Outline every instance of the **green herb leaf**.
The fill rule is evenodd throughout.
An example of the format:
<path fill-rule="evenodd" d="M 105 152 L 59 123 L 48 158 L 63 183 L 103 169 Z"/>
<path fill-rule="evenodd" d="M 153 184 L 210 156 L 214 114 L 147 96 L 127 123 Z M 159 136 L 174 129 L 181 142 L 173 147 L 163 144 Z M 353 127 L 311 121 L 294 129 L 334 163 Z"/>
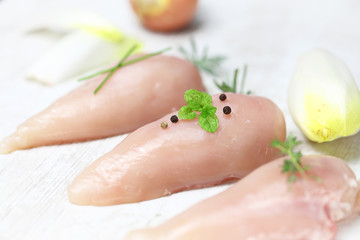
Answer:
<path fill-rule="evenodd" d="M 178 115 L 180 119 L 193 119 L 197 117 L 197 112 L 201 112 L 199 116 L 199 125 L 205 130 L 209 132 L 214 133 L 218 128 L 218 119 L 216 115 L 216 107 L 212 106 L 212 100 L 211 96 L 207 93 L 198 91 L 193 89 L 189 89 L 191 90 L 186 91 L 184 97 L 189 106 L 183 106 L 179 111 Z"/>
<path fill-rule="evenodd" d="M 239 93 L 248 95 L 252 93 L 251 91 L 246 91 L 246 93 L 244 89 L 245 87 L 245 83 L 247 72 L 247 65 L 244 65 L 243 70 L 242 78 L 240 88 L 238 91 L 238 81 L 237 81 L 239 69 L 235 69 L 232 84 L 229 84 L 225 82 L 219 83 L 218 83 L 216 79 L 213 79 L 214 84 L 222 91 L 224 92 L 228 92 Z"/>
<path fill-rule="evenodd" d="M 288 155 L 289 158 L 284 160 L 284 163 L 282 167 L 282 172 L 285 173 L 289 173 L 288 182 L 292 182 L 296 181 L 299 177 L 295 174 L 298 173 L 303 177 L 307 177 L 306 171 L 307 172 L 310 168 L 310 166 L 303 166 L 302 162 L 301 161 L 302 153 L 299 151 L 295 151 L 294 148 L 302 142 L 298 141 L 297 141 L 296 137 L 293 137 L 291 133 L 286 140 L 287 141 L 281 142 L 277 139 L 272 141 L 271 145 L 276 148 L 280 150 L 284 154 Z"/>
<path fill-rule="evenodd" d="M 107 72 L 109 72 L 111 73 L 110 77 L 112 74 L 117 68 L 118 67 L 122 66 L 124 61 L 131 55 L 131 53 L 135 51 L 137 47 L 137 45 L 135 44 L 127 51 L 123 57 L 115 67 L 109 69 L 103 70 L 98 72 L 82 78 L 78 79 L 78 81 L 82 81 L 96 76 Z M 109 78 L 109 75 L 107 75 L 107 78 Z M 104 79 L 103 83 L 105 81 Z"/>
<path fill-rule="evenodd" d="M 292 174 L 290 174 L 288 178 L 288 182 L 291 183 L 295 182 L 298 178 L 293 172 Z"/>
<path fill-rule="evenodd" d="M 211 115 L 216 113 L 217 108 L 213 106 L 209 105 L 208 105 L 204 107 L 201 112 L 202 114 Z"/>
<path fill-rule="evenodd" d="M 205 107 L 207 106 L 211 106 L 212 104 L 212 99 L 211 95 L 207 94 L 209 93 L 203 92 L 202 91 L 202 96 L 201 105 Z"/>
<path fill-rule="evenodd" d="M 216 85 L 218 89 L 219 89 L 223 92 L 233 92 L 233 88 L 228 85 L 228 84 L 224 82 L 220 85 L 214 78 L 213 81 L 215 85 Z"/>
<path fill-rule="evenodd" d="M 149 58 L 163 53 L 171 49 L 172 48 L 167 48 L 163 50 L 145 55 L 129 61 L 125 62 L 126 59 L 136 50 L 137 46 L 138 45 L 134 45 L 127 51 L 123 57 L 116 66 L 108 69 L 104 70 L 98 72 L 85 77 L 83 77 L 77 80 L 80 81 L 85 80 L 108 72 L 108 74 L 95 90 L 94 93 L 95 95 L 102 87 L 113 74 L 116 70 L 120 68 Z"/>
<path fill-rule="evenodd" d="M 286 173 L 287 172 L 293 173 L 297 171 L 295 166 L 294 166 L 293 162 L 288 159 L 286 159 L 285 158 L 284 163 L 282 167 L 282 172 Z"/>
<path fill-rule="evenodd" d="M 241 83 L 240 89 L 240 93 L 243 94 L 245 93 L 245 82 L 247 74 L 247 65 L 244 65 L 243 69 L 242 73 L 243 72 Z M 252 91 L 247 91 L 246 93 L 248 96 L 251 92 Z"/>
<path fill-rule="evenodd" d="M 222 65 L 226 58 L 226 57 L 221 55 L 209 56 L 208 53 L 208 47 L 204 47 L 201 55 L 198 55 L 198 48 L 195 40 L 192 36 L 190 39 L 190 50 L 188 51 L 182 46 L 179 47 L 178 50 L 185 58 L 196 66 L 199 70 L 208 74 L 214 77 L 218 77 L 225 74 Z M 247 65 L 244 65 L 242 72 L 242 77 L 240 85 L 240 90 L 237 82 L 238 69 L 236 69 L 234 75 L 233 82 L 231 83 L 224 82 L 218 83 L 216 79 L 213 79 L 214 84 L 223 92 L 228 92 L 239 93 L 248 95 L 252 94 L 252 91 L 245 91 L 245 83 L 247 72 Z"/>
<path fill-rule="evenodd" d="M 191 106 L 194 111 L 201 111 L 203 108 L 204 107 L 208 105 L 212 105 L 212 99 L 210 95 L 206 93 L 202 92 L 192 89 L 186 91 L 184 97 L 189 106 Z"/>
<path fill-rule="evenodd" d="M 218 77 L 222 71 L 222 66 L 221 68 L 222 63 L 226 60 L 226 57 L 221 55 L 209 56 L 208 53 L 208 49 L 206 46 L 202 51 L 202 55 L 198 55 L 198 48 L 195 40 L 192 36 L 190 39 L 190 51 L 187 51 L 184 47 L 180 46 L 178 49 L 181 54 L 190 62 L 194 64 L 199 70 L 216 77 Z"/>
<path fill-rule="evenodd" d="M 188 105 L 192 107 L 195 111 L 200 111 L 202 108 L 202 104 L 201 106 L 203 96 L 202 92 L 198 91 L 194 89 L 190 89 L 185 92 L 184 98 Z"/>
<path fill-rule="evenodd" d="M 178 118 L 185 119 L 193 119 L 197 117 L 197 116 L 196 112 L 194 112 L 192 107 L 188 106 L 183 106 L 179 111 L 178 116 L 180 117 Z"/>
<path fill-rule="evenodd" d="M 201 127 L 203 129 L 208 132 L 214 133 L 218 128 L 218 124 L 219 122 L 216 114 L 210 114 L 202 112 L 201 112 L 199 116 L 199 124 Z M 216 107 L 215 110 L 216 112 Z"/>

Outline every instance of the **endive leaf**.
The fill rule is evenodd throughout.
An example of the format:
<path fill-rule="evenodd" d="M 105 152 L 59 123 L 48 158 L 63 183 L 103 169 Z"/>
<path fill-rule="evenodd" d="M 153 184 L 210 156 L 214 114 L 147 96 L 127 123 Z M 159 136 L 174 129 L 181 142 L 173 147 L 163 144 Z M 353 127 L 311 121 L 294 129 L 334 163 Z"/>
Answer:
<path fill-rule="evenodd" d="M 338 138 L 353 135 L 360 129 L 360 93 L 358 89 L 351 73 L 347 67 L 341 60 L 325 50 L 319 49 L 315 49 L 304 54 L 298 61 L 296 69 L 289 87 L 288 98 L 288 102 L 291 114 L 296 124 L 310 140 L 317 142 L 331 141 Z"/>
<path fill-rule="evenodd" d="M 126 53 L 129 48 L 136 44 L 138 47 L 135 53 L 141 50 L 142 44 L 137 40 L 124 34 L 113 24 L 100 15 L 95 14 L 87 11 L 56 11 L 43 14 L 34 19 L 30 19 L 30 21 L 24 29 L 25 32 L 36 32 L 38 30 L 43 30 L 53 32 L 60 32 L 64 34 L 62 38 L 57 41 L 49 51 L 39 57 L 28 69 L 26 75 L 28 79 L 40 82 L 44 84 L 50 85 L 73 78 L 91 70 L 108 65 L 117 60 Z"/>
<path fill-rule="evenodd" d="M 32 64 L 27 71 L 26 75 L 27 79 L 37 81 L 47 85 L 51 85 L 77 76 L 97 67 L 106 65 L 116 60 L 121 56 L 134 44 L 141 45 L 137 40 L 128 37 L 124 37 L 123 40 L 117 43 L 104 39 L 104 38 L 82 30 L 78 30 L 69 34 L 68 34 L 59 41 L 58 41 L 56 45 Z M 142 48 L 140 47 L 137 51 Z"/>

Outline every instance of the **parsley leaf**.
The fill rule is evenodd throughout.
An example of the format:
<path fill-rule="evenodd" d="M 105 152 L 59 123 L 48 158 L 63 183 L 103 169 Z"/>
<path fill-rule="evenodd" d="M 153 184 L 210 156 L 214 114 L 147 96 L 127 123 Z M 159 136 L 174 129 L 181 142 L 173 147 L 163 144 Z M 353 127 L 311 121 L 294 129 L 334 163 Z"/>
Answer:
<path fill-rule="evenodd" d="M 295 173 L 299 173 L 302 177 L 307 177 L 306 173 L 310 168 L 310 166 L 304 166 L 301 161 L 302 153 L 299 151 L 295 151 L 294 148 L 302 142 L 298 141 L 297 141 L 296 137 L 293 137 L 291 133 L 286 140 L 287 141 L 281 142 L 277 139 L 272 141 L 271 146 L 277 148 L 283 153 L 289 156 L 289 158 L 284 160 L 284 164 L 282 166 L 282 172 L 285 173 L 289 173 L 288 182 L 294 182 L 298 179 L 298 175 Z"/>
<path fill-rule="evenodd" d="M 217 109 L 216 107 L 209 105 L 208 105 L 203 108 L 201 113 L 203 114 L 210 115 L 215 114 L 215 113 Z"/>
<path fill-rule="evenodd" d="M 184 95 L 185 100 L 192 109 L 196 111 L 201 111 L 204 107 L 208 105 L 212 105 L 212 99 L 210 95 L 204 92 L 201 92 L 193 89 L 189 89 L 191 90 L 186 91 L 185 96 Z"/>
<path fill-rule="evenodd" d="M 209 114 L 209 112 L 201 112 L 199 116 L 199 124 L 201 127 L 202 128 L 207 131 L 213 133 L 218 129 L 218 124 L 219 122 L 216 114 L 214 112 L 213 114 Z M 214 106 L 215 110 L 216 112 L 216 108 Z"/>
<path fill-rule="evenodd" d="M 178 115 L 180 119 L 193 119 L 197 117 L 197 113 L 195 112 L 200 112 L 198 121 L 201 128 L 208 132 L 214 133 L 218 128 L 219 122 L 216 113 L 217 108 L 212 105 L 212 99 L 210 95 L 206 92 L 202 92 L 192 89 L 186 91 L 184 96 L 185 100 L 188 104 L 187 106 L 183 106 L 179 111 Z"/>
<path fill-rule="evenodd" d="M 178 116 L 179 114 L 179 118 L 184 119 L 193 119 L 197 117 L 197 115 L 194 111 L 192 107 L 188 106 L 183 106 L 179 111 Z"/>

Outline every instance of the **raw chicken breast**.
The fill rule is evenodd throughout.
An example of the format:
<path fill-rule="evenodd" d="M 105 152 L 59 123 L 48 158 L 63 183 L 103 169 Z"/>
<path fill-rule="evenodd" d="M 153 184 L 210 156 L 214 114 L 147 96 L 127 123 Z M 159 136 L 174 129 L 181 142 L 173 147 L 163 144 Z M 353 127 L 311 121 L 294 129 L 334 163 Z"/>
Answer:
<path fill-rule="evenodd" d="M 34 116 L 18 127 L 14 134 L 4 139 L 0 146 L 0 153 L 8 153 L 20 149 L 24 149 L 38 146 L 65 143 L 95 139 L 126 133 L 134 130 L 161 117 L 165 114 L 176 110 L 186 103 L 183 97 L 186 90 L 193 88 L 200 91 L 204 89 L 200 76 L 196 68 L 188 62 L 174 57 L 164 56 L 157 56 L 119 69 L 114 74 L 95 96 L 93 92 L 105 77 L 105 75 L 92 79 L 58 100 L 43 111 Z"/>
<path fill-rule="evenodd" d="M 219 95 L 212 96 L 213 104 L 217 109 L 216 113 L 219 119 L 219 129 L 214 133 L 207 132 L 199 126 L 197 118 L 192 120 L 180 120 L 176 123 L 170 123 L 170 117 L 177 112 L 168 115 L 133 132 L 113 150 L 97 160 L 75 179 L 68 190 L 70 201 L 76 204 L 85 205 L 105 205 L 135 202 L 161 197 L 183 190 L 204 187 L 243 177 L 259 166 L 277 157 L 278 152 L 270 146 L 271 141 L 276 138 L 283 141 L 286 133 L 284 117 L 282 113 L 275 104 L 268 99 L 237 94 L 227 93 L 227 98 L 224 102 L 219 100 Z M 223 113 L 223 108 L 227 104 L 232 110 L 228 116 Z M 165 130 L 160 127 L 163 121 L 167 121 L 169 125 Z"/>
<path fill-rule="evenodd" d="M 308 176 L 315 176 L 320 177 L 322 181 L 317 181 L 311 178 L 301 179 L 292 184 L 287 182 L 288 175 L 281 172 L 281 166 L 284 160 L 283 158 L 271 162 L 259 168 L 224 192 L 199 203 L 186 211 L 158 227 L 154 228 L 135 231 L 127 235 L 126 240 L 216 240 L 220 239 L 235 240 L 329 240 L 334 239 L 337 230 L 335 222 L 347 218 L 359 210 L 360 200 L 358 195 L 359 185 L 354 174 L 343 160 L 327 156 L 302 157 L 303 164 L 311 166 Z"/>

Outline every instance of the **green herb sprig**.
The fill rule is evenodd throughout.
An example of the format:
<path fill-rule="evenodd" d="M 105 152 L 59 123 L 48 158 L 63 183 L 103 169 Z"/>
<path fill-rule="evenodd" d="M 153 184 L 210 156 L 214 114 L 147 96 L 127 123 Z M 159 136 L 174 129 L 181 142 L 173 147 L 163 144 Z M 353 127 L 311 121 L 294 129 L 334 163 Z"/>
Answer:
<path fill-rule="evenodd" d="M 106 73 L 108 73 L 106 77 L 104 79 L 95 90 L 94 93 L 95 95 L 102 87 L 113 74 L 116 70 L 122 67 L 128 66 L 129 65 L 149 58 L 154 56 L 159 55 L 171 49 L 172 48 L 167 48 L 157 52 L 152 53 L 133 59 L 129 61 L 125 62 L 128 57 L 135 51 L 138 46 L 134 45 L 129 49 L 118 63 L 118 64 L 111 68 L 103 70 L 98 72 L 79 79 L 77 81 L 81 81 L 92 78 L 99 75 Z"/>
<path fill-rule="evenodd" d="M 295 174 L 298 172 L 303 178 L 307 177 L 307 173 L 306 173 L 310 168 L 310 166 L 303 166 L 302 162 L 301 161 L 302 153 L 299 151 L 295 151 L 294 148 L 302 142 L 298 141 L 297 141 L 296 137 L 292 136 L 292 134 L 290 134 L 286 140 L 287 141 L 281 142 L 278 140 L 273 140 L 271 144 L 274 147 L 278 149 L 283 153 L 289 156 L 289 158 L 284 160 L 284 164 L 282 166 L 282 172 L 285 173 L 289 173 L 288 182 L 291 182 L 289 183 L 295 182 L 298 178 L 299 177 Z"/>
<path fill-rule="evenodd" d="M 201 128 L 208 132 L 214 133 L 218 128 L 219 121 L 216 114 L 217 107 L 212 106 L 212 99 L 210 95 L 206 92 L 202 92 L 192 89 L 185 91 L 184 98 L 188 105 L 182 107 L 179 111 L 178 115 L 180 119 L 195 119 L 197 116 L 197 112 L 200 112 L 198 121 Z"/>
<path fill-rule="evenodd" d="M 194 64 L 199 70 L 207 73 L 215 77 L 219 76 L 222 69 L 221 68 L 222 63 L 226 60 L 226 57 L 221 55 L 209 56 L 208 53 L 208 47 L 203 48 L 202 52 L 203 53 L 199 55 L 198 50 L 198 48 L 194 38 L 192 36 L 190 39 L 190 44 L 191 48 L 188 52 L 184 47 L 180 46 L 178 49 L 181 54 L 190 62 Z"/>
<path fill-rule="evenodd" d="M 238 89 L 238 81 L 237 81 L 239 69 L 235 69 L 232 85 L 225 82 L 222 82 L 220 85 L 216 79 L 213 79 L 214 84 L 222 91 L 225 92 L 229 92 L 245 94 L 248 95 L 253 93 L 250 91 L 246 91 L 245 93 L 245 82 L 247 74 L 247 65 L 244 65 L 242 73 L 242 77 L 240 87 L 239 91 Z"/>

